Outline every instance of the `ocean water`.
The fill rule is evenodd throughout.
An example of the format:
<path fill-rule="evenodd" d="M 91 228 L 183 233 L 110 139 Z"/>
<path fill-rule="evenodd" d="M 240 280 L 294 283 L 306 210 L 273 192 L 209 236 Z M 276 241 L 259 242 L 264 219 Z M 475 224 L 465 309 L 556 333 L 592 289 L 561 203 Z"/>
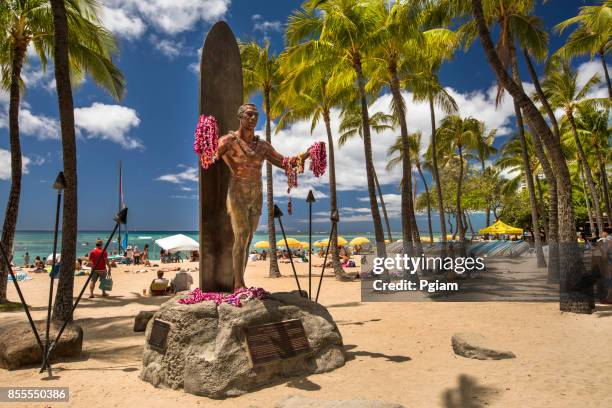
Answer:
<path fill-rule="evenodd" d="M 53 253 L 53 231 L 17 231 L 14 244 L 14 259 L 17 264 L 23 264 L 23 255 L 28 251 L 32 263 L 36 256 L 46 257 Z M 145 244 L 149 244 L 152 259 L 159 259 L 159 247 L 154 244 L 154 240 L 180 233 L 199 241 L 199 235 L 198 231 L 128 231 L 128 245 L 137 246 L 142 250 Z M 83 231 L 78 233 L 77 256 L 83 256 L 93 249 L 97 239 L 102 239 L 105 243 L 111 231 Z M 351 233 L 342 236 L 349 241 L 353 238 L 359 236 L 366 236 L 373 242 L 373 233 Z M 256 233 L 253 239 L 252 245 L 261 240 L 268 240 L 268 233 Z M 302 233 L 294 233 L 287 235 L 300 241 L 308 241 L 308 236 Z M 328 238 L 328 233 L 313 233 L 313 243 L 317 240 Z M 109 254 L 118 249 L 116 234 L 109 248 Z M 58 254 L 61 250 L 61 232 L 58 237 Z M 282 239 L 282 235 L 277 231 L 277 240 Z M 400 233 L 395 233 L 393 238 L 399 238 Z"/>

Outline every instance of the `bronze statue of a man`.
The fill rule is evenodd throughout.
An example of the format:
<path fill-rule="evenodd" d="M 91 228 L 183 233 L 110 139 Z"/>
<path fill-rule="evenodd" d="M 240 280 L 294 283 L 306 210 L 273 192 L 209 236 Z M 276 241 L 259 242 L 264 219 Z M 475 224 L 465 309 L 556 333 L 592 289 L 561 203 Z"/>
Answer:
<path fill-rule="evenodd" d="M 239 107 L 238 116 L 240 123 L 239 129 L 224 136 L 219 139 L 218 156 L 223 159 L 230 169 L 231 174 L 228 191 L 227 202 L 227 208 L 234 234 L 234 241 L 232 253 L 233 261 L 234 290 L 246 287 L 244 280 L 244 274 L 248 257 L 248 251 L 260 218 L 262 207 L 262 177 L 261 170 L 264 160 L 268 160 L 272 164 L 283 169 L 284 157 L 275 150 L 271 144 L 255 135 L 254 131 L 257 123 L 259 114 L 256 105 L 248 103 Z M 302 161 L 309 157 L 309 152 L 290 158 L 290 163 L 295 164 L 298 159 Z"/>

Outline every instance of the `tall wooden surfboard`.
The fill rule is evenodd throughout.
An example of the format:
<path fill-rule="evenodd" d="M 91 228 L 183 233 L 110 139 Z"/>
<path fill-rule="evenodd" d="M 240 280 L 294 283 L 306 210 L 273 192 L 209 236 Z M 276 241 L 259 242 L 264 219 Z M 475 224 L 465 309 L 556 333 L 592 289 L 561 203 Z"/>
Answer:
<path fill-rule="evenodd" d="M 230 172 L 228 167 L 222 160 L 205 170 L 199 166 L 200 194 L 200 253 L 199 286 L 202 291 L 233 292 L 232 251 L 234 237 L 226 206 Z M 238 129 L 237 109 L 243 103 L 243 82 L 240 52 L 234 35 L 226 22 L 218 22 L 210 29 L 203 46 L 200 70 L 200 114 L 215 116 L 218 123 L 220 136 L 227 134 L 231 130 Z"/>

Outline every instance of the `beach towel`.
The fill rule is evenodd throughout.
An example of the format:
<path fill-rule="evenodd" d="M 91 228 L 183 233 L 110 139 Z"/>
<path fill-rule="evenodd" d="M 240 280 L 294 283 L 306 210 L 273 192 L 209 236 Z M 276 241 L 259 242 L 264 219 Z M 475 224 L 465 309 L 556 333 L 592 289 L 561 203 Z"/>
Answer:
<path fill-rule="evenodd" d="M 25 272 L 21 271 L 23 272 L 18 272 L 15 276 L 16 280 L 19 281 L 31 280 L 33 278 L 26 273 L 28 272 Z M 9 273 L 8 280 L 12 282 L 13 278 Z"/>

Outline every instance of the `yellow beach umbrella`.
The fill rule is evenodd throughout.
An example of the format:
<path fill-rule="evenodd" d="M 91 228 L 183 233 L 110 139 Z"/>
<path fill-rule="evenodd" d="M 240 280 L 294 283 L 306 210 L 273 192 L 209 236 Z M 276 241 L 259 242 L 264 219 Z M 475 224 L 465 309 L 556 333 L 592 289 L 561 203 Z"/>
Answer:
<path fill-rule="evenodd" d="M 254 247 L 257 249 L 269 249 L 270 247 L 269 242 L 267 241 L 259 241 L 255 243 Z"/>
<path fill-rule="evenodd" d="M 483 229 L 479 230 L 479 235 L 489 234 L 493 235 L 498 234 L 523 234 L 523 229 L 518 228 L 510 226 L 506 224 L 503 221 L 499 220 L 493 224 Z"/>
<path fill-rule="evenodd" d="M 309 248 L 309 243 L 304 241 L 303 241 L 299 243 L 301 244 L 301 245 L 303 249 Z"/>
<path fill-rule="evenodd" d="M 328 244 L 321 242 L 323 241 L 315 241 L 317 242 L 313 243 L 313 246 L 319 248 L 325 247 Z"/>
<path fill-rule="evenodd" d="M 358 245 L 362 245 L 370 243 L 370 241 L 368 238 L 364 237 L 356 237 L 350 241 L 349 245 L 354 246 Z"/>
<path fill-rule="evenodd" d="M 348 244 L 348 241 L 344 238 L 340 236 L 338 236 L 338 245 L 340 246 L 344 246 Z M 320 241 L 319 241 L 322 245 L 323 246 L 327 246 L 328 244 L 329 239 L 325 239 Z"/>
<path fill-rule="evenodd" d="M 386 240 L 385 238 L 384 243 L 389 244 L 390 242 L 387 238 Z"/>
<path fill-rule="evenodd" d="M 301 242 L 294 238 L 287 238 L 287 243 L 289 246 L 290 247 L 302 247 Z M 285 241 L 283 238 L 276 243 L 277 246 L 285 246 Z"/>

